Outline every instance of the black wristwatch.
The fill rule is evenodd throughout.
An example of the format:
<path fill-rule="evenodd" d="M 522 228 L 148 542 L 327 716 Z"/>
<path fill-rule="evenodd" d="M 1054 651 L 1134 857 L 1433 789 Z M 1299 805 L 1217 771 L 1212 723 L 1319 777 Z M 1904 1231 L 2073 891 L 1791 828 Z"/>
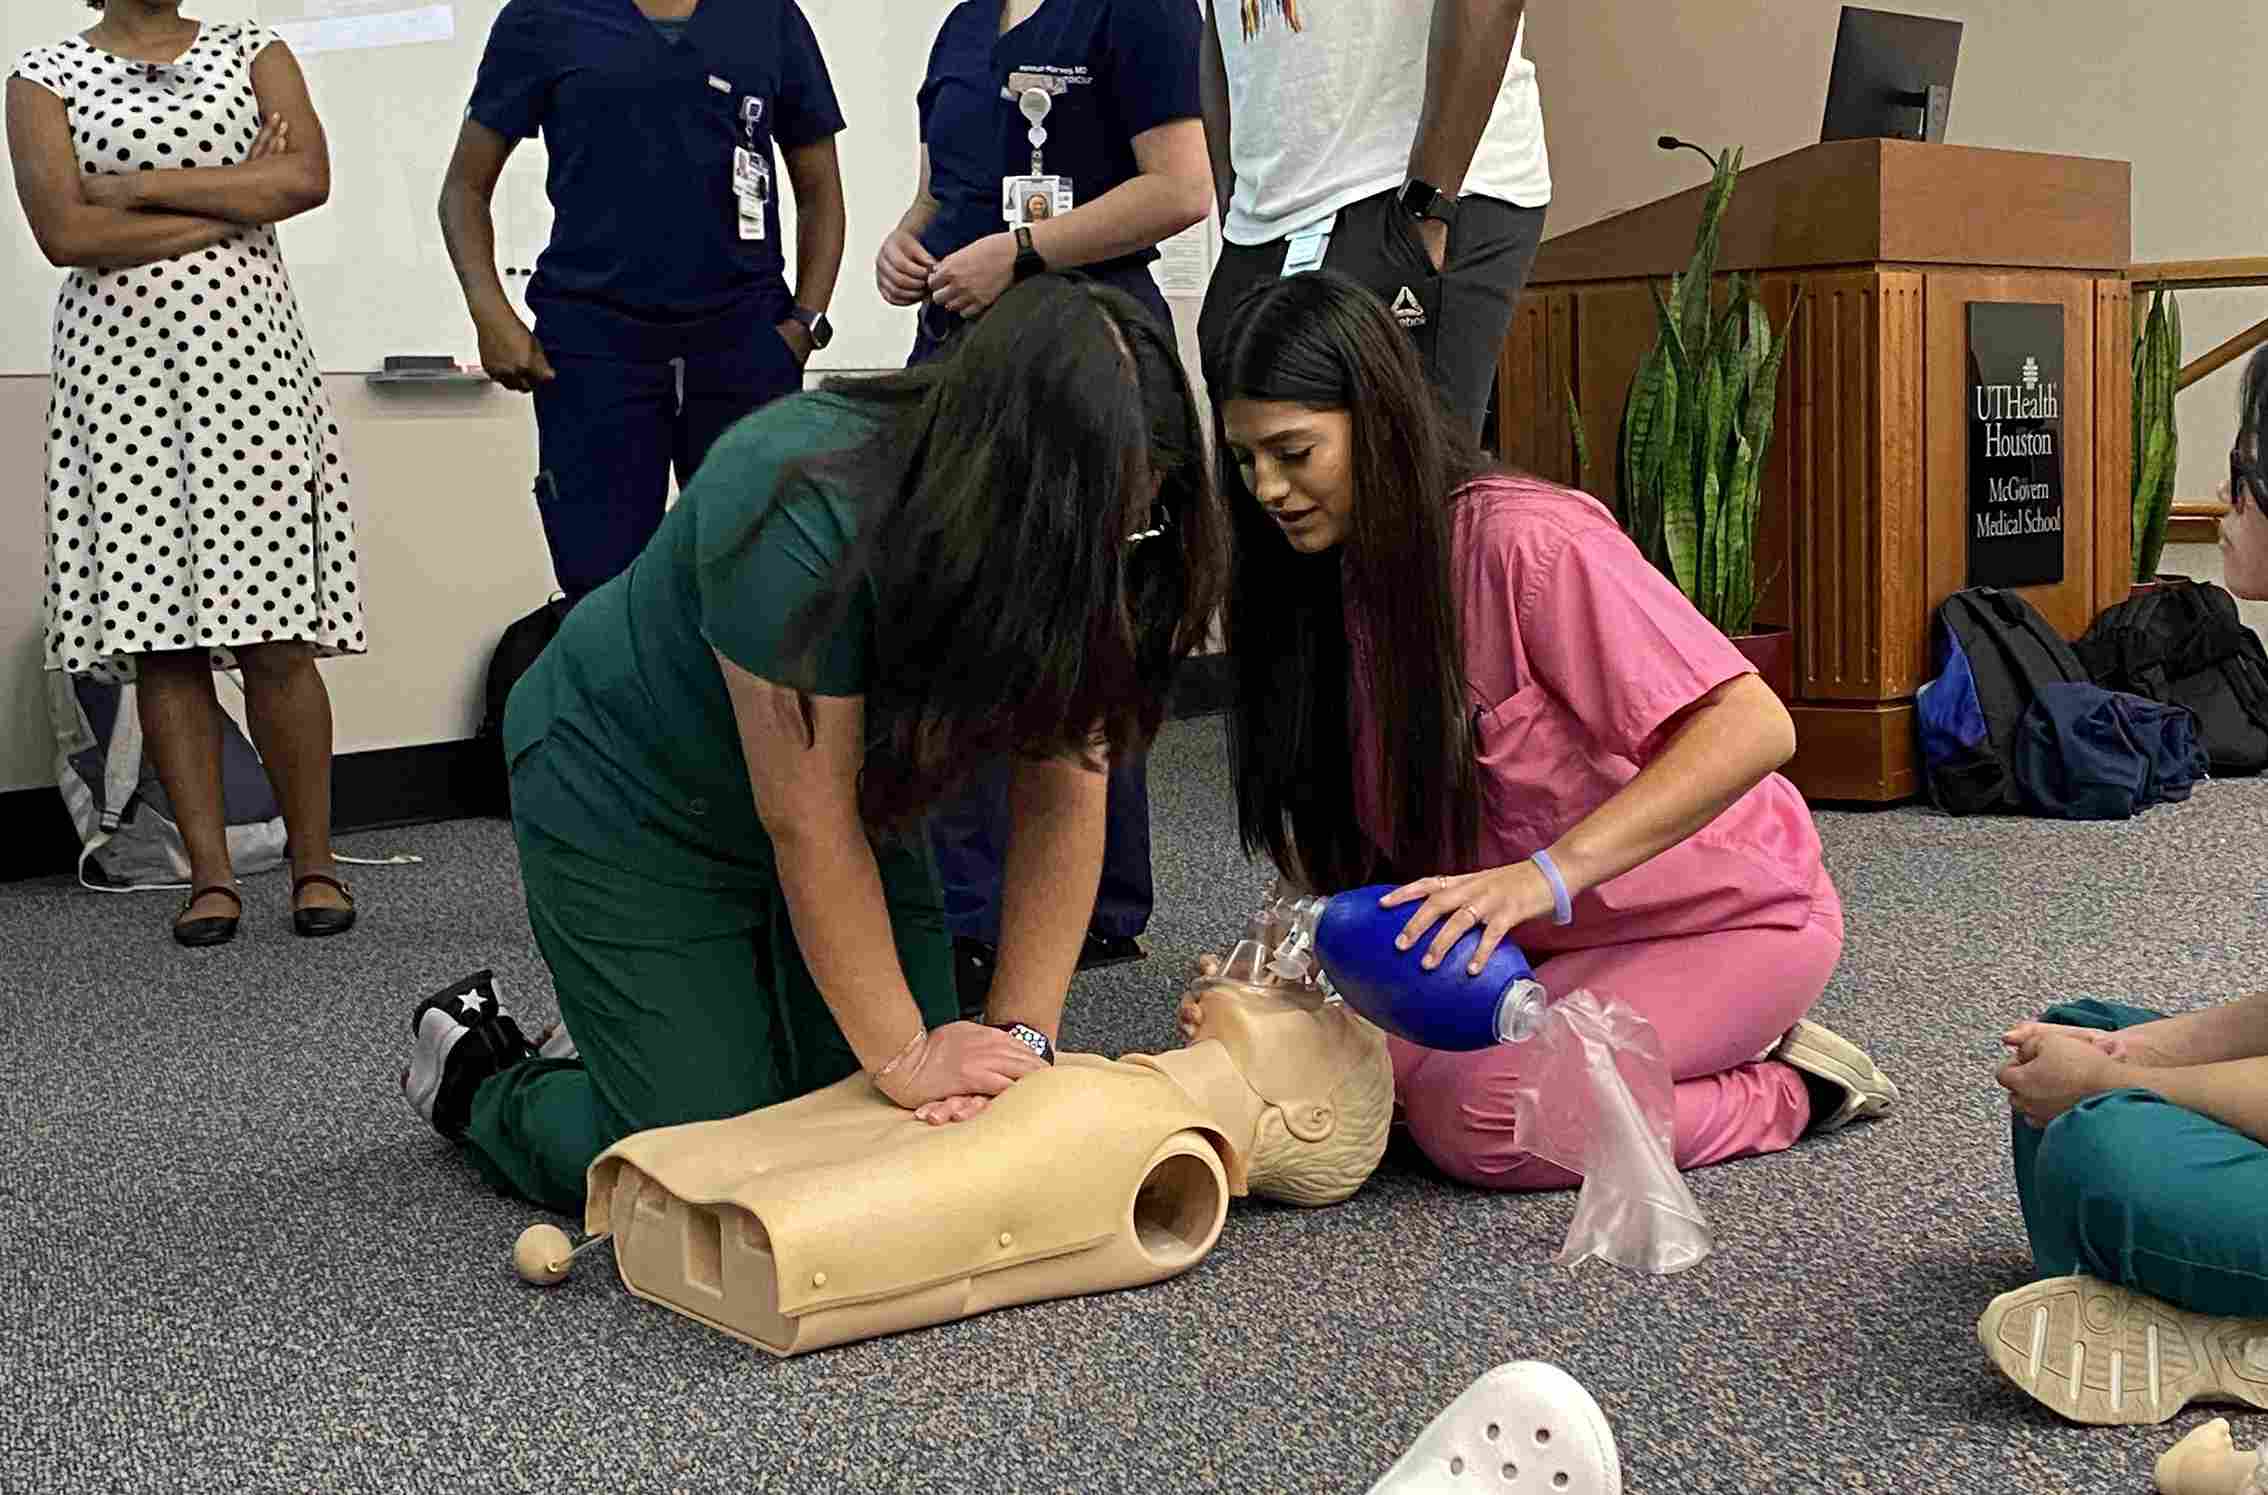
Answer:
<path fill-rule="evenodd" d="M 790 307 L 789 317 L 804 327 L 810 336 L 815 350 L 823 350 L 830 344 L 833 334 L 832 325 L 824 312 L 811 311 L 799 305 Z"/>
<path fill-rule="evenodd" d="M 1448 225 L 1454 224 L 1460 205 L 1459 199 L 1450 196 L 1429 183 L 1412 177 L 1401 190 L 1399 201 L 1404 212 L 1416 220 L 1434 219 Z"/>
<path fill-rule="evenodd" d="M 1020 1021 L 993 1025 L 1030 1049 L 1037 1056 L 1050 1065 L 1055 1064 L 1056 1054 L 1054 1047 L 1044 1034 Z"/>
<path fill-rule="evenodd" d="M 1049 267 L 1033 245 L 1030 227 L 1020 225 L 1014 232 L 1017 248 L 1013 269 L 1014 282 L 1020 283 L 1034 275 L 1045 273 Z"/>

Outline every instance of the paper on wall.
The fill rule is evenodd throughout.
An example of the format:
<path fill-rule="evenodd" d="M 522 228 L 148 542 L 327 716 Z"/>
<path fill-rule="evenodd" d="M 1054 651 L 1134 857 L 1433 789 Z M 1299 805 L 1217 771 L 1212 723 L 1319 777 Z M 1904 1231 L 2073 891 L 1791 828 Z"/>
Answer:
<path fill-rule="evenodd" d="M 258 13 L 299 56 L 401 45 L 449 41 L 455 36 L 454 9 L 450 3 L 405 4 L 403 0 L 259 0 Z"/>

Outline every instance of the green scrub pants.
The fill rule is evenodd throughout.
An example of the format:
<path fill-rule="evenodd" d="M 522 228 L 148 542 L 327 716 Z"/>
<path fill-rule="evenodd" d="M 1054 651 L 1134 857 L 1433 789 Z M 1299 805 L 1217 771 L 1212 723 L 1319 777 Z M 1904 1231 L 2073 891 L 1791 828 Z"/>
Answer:
<path fill-rule="evenodd" d="M 476 1090 L 465 1141 L 490 1183 L 542 1207 L 580 1216 L 588 1167 L 607 1147 L 642 1129 L 734 1116 L 823 1088 L 859 1067 L 803 961 L 778 887 L 700 886 L 705 862 L 689 849 L 646 879 L 593 858 L 550 831 L 578 812 L 575 796 L 560 794 L 540 751 L 513 771 L 515 825 L 531 925 L 554 980 L 559 1009 L 581 1056 L 567 1061 L 532 1059 L 495 1074 Z M 949 937 L 926 846 L 875 848 L 899 960 L 929 1027 L 959 1016 Z"/>
<path fill-rule="evenodd" d="M 2188 1311 L 2218 1316 L 2268 1317 L 2268 1148 L 2227 1126 L 2136 1088 L 2091 1096 L 2039 1130 L 2017 1116 L 2013 1122 L 2013 1149 L 2018 1192 L 2039 1273 L 2043 1278 L 2081 1273 L 2131 1287 Z M 2039 1020 L 2114 1032 L 2161 1016 L 2140 1008 L 2089 1000 L 2050 1008 Z"/>

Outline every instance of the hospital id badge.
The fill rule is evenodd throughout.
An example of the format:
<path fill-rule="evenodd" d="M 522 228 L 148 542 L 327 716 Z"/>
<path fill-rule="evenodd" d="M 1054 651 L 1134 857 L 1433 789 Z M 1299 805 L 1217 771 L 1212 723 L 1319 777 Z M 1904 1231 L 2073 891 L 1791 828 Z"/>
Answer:
<path fill-rule="evenodd" d="M 733 174 L 733 190 L 738 206 L 739 237 L 744 241 L 762 241 L 765 237 L 765 209 L 769 195 L 769 166 L 746 147 L 736 147 L 734 151 Z"/>
<path fill-rule="evenodd" d="M 1336 214 L 1332 217 L 1298 232 L 1290 238 L 1280 276 L 1287 278 L 1315 271 L 1322 267 L 1335 226 Z"/>
<path fill-rule="evenodd" d="M 1073 185 L 1070 178 L 1048 175 L 1031 175 L 1004 178 L 1002 194 L 1003 219 L 1012 228 L 1027 227 L 1070 212 L 1074 205 Z"/>

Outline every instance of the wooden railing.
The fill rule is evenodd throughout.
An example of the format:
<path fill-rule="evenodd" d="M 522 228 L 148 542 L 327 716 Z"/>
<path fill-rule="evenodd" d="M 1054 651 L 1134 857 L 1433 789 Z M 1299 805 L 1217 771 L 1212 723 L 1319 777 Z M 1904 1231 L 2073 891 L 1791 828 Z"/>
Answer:
<path fill-rule="evenodd" d="M 2176 261 L 2136 264 L 2130 267 L 2129 280 L 2138 302 L 2159 286 L 2177 290 L 2268 286 L 2268 258 L 2233 258 L 2216 260 Z M 2263 320 L 2181 367 L 2176 382 L 2177 394 L 2268 342 L 2268 318 Z M 2227 506 L 2214 499 L 2176 500 L 2168 521 L 2168 544 L 2213 543 Z"/>

